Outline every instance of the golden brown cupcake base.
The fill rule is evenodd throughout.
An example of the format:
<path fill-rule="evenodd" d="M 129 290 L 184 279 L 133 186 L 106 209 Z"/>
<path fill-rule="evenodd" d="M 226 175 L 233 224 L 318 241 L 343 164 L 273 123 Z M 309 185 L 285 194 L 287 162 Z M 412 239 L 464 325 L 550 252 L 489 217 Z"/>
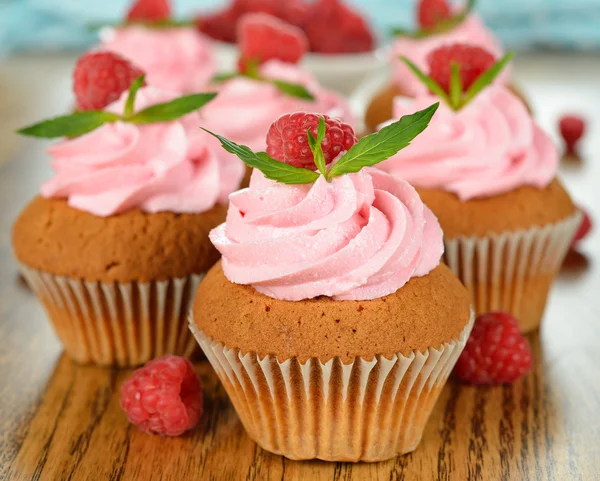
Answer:
<path fill-rule="evenodd" d="M 225 221 L 226 207 L 218 205 L 206 212 L 198 214 L 179 214 L 168 212 L 150 214 L 134 209 L 110 217 L 100 217 L 68 206 L 66 200 L 36 198 L 22 211 L 13 228 L 13 248 L 19 261 L 29 267 L 53 274 L 104 282 L 120 282 L 162 280 L 206 272 L 219 258 L 218 252 L 210 242 L 208 235 L 211 229 Z"/>
<path fill-rule="evenodd" d="M 403 94 L 398 87 L 390 83 L 375 95 L 367 107 L 365 114 L 365 125 L 368 132 L 375 132 L 380 124 L 393 118 L 393 101 L 396 96 L 402 96 Z"/>
<path fill-rule="evenodd" d="M 324 297 L 297 302 L 279 300 L 260 294 L 253 287 L 231 283 L 225 276 L 219 261 L 208 273 L 198 289 L 193 308 L 194 323 L 207 335 L 226 346 L 240 348 L 245 352 L 252 351 L 260 355 L 275 354 L 280 361 L 296 356 L 301 361 L 317 356 L 323 363 L 336 356 L 346 363 L 358 356 L 371 359 L 374 353 L 390 356 L 396 353 L 407 355 L 413 351 L 422 351 L 457 338 L 468 322 L 470 311 L 468 295 L 461 283 L 446 266 L 440 265 L 426 276 L 412 279 L 395 293 L 382 298 L 363 301 L 337 301 Z"/>
<path fill-rule="evenodd" d="M 418 445 L 432 409 L 468 337 L 472 325 L 470 322 L 457 339 L 433 349 L 411 353 L 407 356 L 393 355 L 388 358 L 378 355 L 369 360 L 357 358 L 350 363 L 342 363 L 338 357 L 326 363 L 313 358 L 301 363 L 296 357 L 280 363 L 274 356 L 262 357 L 224 346 L 208 337 L 192 324 L 192 329 L 225 388 L 247 432 L 263 449 L 297 460 L 318 458 L 326 461 L 377 462 L 413 451 Z"/>
<path fill-rule="evenodd" d="M 552 283 L 559 270 L 580 221 L 580 215 L 559 181 L 555 179 L 546 188 L 522 187 L 501 195 L 485 198 L 460 201 L 456 195 L 437 189 L 417 189 L 423 201 L 437 217 L 444 232 L 445 253 L 444 260 L 467 287 L 477 314 L 500 310 L 513 314 L 517 319 L 523 332 L 529 332 L 539 327 Z"/>
<path fill-rule="evenodd" d="M 554 179 L 547 187 L 540 189 L 529 186 L 523 186 L 506 193 L 489 197 L 478 198 L 462 201 L 454 194 L 438 189 L 428 189 L 420 188 L 416 189 L 424 203 L 430 208 L 437 217 L 446 237 L 453 238 L 460 236 L 484 236 L 490 233 L 500 233 L 522 229 L 528 229 L 534 226 L 542 226 L 558 222 L 574 214 L 577 210 L 568 194 L 558 179 Z"/>

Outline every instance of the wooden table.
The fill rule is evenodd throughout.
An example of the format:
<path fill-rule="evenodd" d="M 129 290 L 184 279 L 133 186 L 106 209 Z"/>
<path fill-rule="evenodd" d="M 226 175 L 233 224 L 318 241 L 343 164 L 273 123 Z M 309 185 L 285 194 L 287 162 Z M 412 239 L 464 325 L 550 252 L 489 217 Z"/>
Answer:
<path fill-rule="evenodd" d="M 600 480 L 600 472 L 600 300 L 600 233 L 598 229 L 568 260 L 556 284 L 542 331 L 530 337 L 536 362 L 533 373 L 513 386 L 482 388 L 466 387 L 450 381 L 440 397 L 418 449 L 412 454 L 379 464 L 357 464 L 290 461 L 261 450 L 248 438 L 208 364 L 197 365 L 205 386 L 205 413 L 198 427 L 185 437 L 170 439 L 145 435 L 129 424 L 119 407 L 119 387 L 129 372 L 75 365 L 64 356 L 35 298 L 19 278 L 10 247 L 10 229 L 13 219 L 50 171 L 40 142 L 16 140 L 11 133 L 15 127 L 66 108 L 69 104 L 69 57 L 32 57 L 13 60 L 0 68 L 0 310 L 0 480 L 376 480 Z M 582 112 L 594 121 L 582 152 L 585 161 L 565 163 L 561 171 L 575 198 L 586 206 L 600 223 L 600 65 L 598 56 L 523 56 L 515 68 L 543 126 L 554 130 L 558 114 L 570 109 Z"/>

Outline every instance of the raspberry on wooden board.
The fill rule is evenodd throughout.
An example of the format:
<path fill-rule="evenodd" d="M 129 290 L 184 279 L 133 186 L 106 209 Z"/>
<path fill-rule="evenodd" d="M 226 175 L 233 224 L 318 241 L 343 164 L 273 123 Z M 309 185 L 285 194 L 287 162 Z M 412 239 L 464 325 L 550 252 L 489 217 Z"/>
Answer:
<path fill-rule="evenodd" d="M 478 316 L 466 345 L 455 367 L 455 373 L 462 380 L 476 385 L 511 383 L 525 376 L 532 368 L 532 356 L 528 341 L 520 331 L 517 320 L 511 315 L 503 312 L 493 312 Z"/>
<path fill-rule="evenodd" d="M 569 153 L 574 153 L 579 142 L 583 136 L 585 131 L 585 122 L 580 116 L 574 115 L 566 115 L 560 118 L 559 125 L 560 133 L 565 144 L 566 152 Z"/>
<path fill-rule="evenodd" d="M 159 434 L 169 436 L 177 436 L 194 427 L 202 415 L 202 389 L 200 380 L 190 361 L 182 357 L 171 355 L 167 355 L 149 362 L 143 367 L 136 370 L 128 380 L 124 382 L 121 391 L 120 403 L 130 422 L 137 426 L 144 431 L 151 434 Z"/>

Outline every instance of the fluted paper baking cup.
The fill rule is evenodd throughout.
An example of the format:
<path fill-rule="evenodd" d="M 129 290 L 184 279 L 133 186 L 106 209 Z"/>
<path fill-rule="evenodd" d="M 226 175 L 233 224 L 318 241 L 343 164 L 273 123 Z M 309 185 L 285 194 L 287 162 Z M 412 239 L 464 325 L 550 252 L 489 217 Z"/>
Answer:
<path fill-rule="evenodd" d="M 423 352 L 413 352 L 408 356 L 396 354 L 389 358 L 376 354 L 371 360 L 357 357 L 352 362 L 345 365 L 338 356 L 324 363 L 315 357 L 302 363 L 295 357 L 280 362 L 274 354 L 261 358 L 254 352 L 245 353 L 217 342 L 202 332 L 190 318 L 190 327 L 225 388 L 247 432 L 264 449 L 296 460 L 317 458 L 329 461 L 381 461 L 412 451 L 417 447 L 433 406 L 465 344 L 473 324 L 473 314 L 468 324 L 457 339 Z"/>
<path fill-rule="evenodd" d="M 54 275 L 21 265 L 22 272 L 29 285 L 42 303 L 57 335 L 61 341 L 67 354 L 77 362 L 103 365 L 136 366 L 164 354 L 191 355 L 197 346 L 187 326 L 187 317 L 195 291 L 203 275 L 194 275 L 162 281 L 118 283 L 105 283 Z"/>
<path fill-rule="evenodd" d="M 544 311 L 549 291 L 567 253 L 570 245 L 581 221 L 582 214 L 578 212 L 563 221 L 554 224 L 481 237 L 461 237 L 450 239 L 445 238 L 445 261 L 454 273 L 459 277 L 470 293 L 473 306 L 478 314 L 498 310 L 510 312 L 518 319 L 522 332 L 529 332 L 539 327 Z"/>

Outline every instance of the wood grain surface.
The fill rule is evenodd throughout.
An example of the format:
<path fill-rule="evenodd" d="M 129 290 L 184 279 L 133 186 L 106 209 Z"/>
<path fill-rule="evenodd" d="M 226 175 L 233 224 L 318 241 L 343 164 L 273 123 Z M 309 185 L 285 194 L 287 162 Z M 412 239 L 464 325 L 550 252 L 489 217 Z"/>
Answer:
<path fill-rule="evenodd" d="M 434 410 L 420 446 L 414 453 L 381 464 L 357 464 L 291 461 L 261 450 L 248 438 L 208 363 L 196 364 L 205 386 L 205 413 L 199 425 L 186 436 L 170 439 L 147 435 L 130 426 L 119 407 L 119 387 L 129 372 L 76 365 L 64 356 L 35 298 L 18 276 L 10 245 L 10 227 L 15 216 L 50 172 L 40 143 L 28 140 L 18 144 L 18 152 L 0 161 L 0 480 L 218 480 L 576 480 L 600 480 L 600 348 L 600 233 L 598 229 L 569 257 L 557 281 L 541 332 L 530 336 L 536 362 L 534 372 L 522 381 L 510 386 L 474 388 L 451 381 L 444 390 Z M 600 62 L 596 56 L 523 57 L 515 68 L 542 124 L 554 132 L 558 114 L 568 110 L 585 113 L 593 121 L 582 152 L 582 161 L 565 161 L 560 170 L 575 199 L 589 209 L 600 222 L 600 93 L 596 86 L 600 73 Z M 33 107 L 19 76 L 32 70 L 25 60 L 0 80 L 0 144 L 18 125 L 13 116 L 6 116 L 5 99 L 22 104 L 20 122 L 50 114 L 59 98 L 68 106 L 68 71 L 59 74 L 55 63 L 46 58 L 44 66 L 57 82 L 48 88 L 49 99 Z"/>

